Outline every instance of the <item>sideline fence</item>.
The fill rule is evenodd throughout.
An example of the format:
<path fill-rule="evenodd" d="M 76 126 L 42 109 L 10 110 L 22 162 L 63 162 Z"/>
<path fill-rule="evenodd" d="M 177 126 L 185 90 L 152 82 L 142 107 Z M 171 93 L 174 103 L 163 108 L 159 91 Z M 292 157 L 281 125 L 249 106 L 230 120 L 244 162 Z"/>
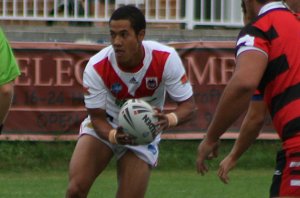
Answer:
<path fill-rule="evenodd" d="M 155 24 L 166 23 L 180 24 L 187 29 L 193 29 L 197 26 L 212 26 L 235 27 L 242 27 L 242 17 L 240 5 L 236 0 L 83 0 L 2 0 L 0 4 L 0 20 L 38 21 L 56 21 L 79 22 L 107 22 L 112 12 L 118 7 L 124 4 L 133 4 L 140 8 L 144 11 L 148 23 L 157 23 Z"/>

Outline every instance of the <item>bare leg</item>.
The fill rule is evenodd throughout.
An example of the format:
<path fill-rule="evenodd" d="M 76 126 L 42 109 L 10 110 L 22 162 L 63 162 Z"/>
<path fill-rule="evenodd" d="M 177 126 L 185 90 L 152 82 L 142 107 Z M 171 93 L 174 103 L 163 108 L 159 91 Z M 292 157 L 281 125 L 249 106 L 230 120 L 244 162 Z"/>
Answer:
<path fill-rule="evenodd" d="M 145 195 L 147 189 L 149 178 L 150 178 L 151 170 L 150 166 L 144 161 L 136 156 L 133 152 L 129 151 L 127 151 L 127 152 L 118 162 L 118 180 L 119 184 L 118 187 L 117 198 L 143 198 Z"/>
<path fill-rule="evenodd" d="M 112 150 L 106 145 L 100 141 L 93 137 L 89 135 L 83 135 L 78 141 L 76 146 L 70 163 L 69 172 L 69 183 L 66 195 L 67 198 L 83 198 L 87 197 L 87 195 L 92 185 L 96 178 L 105 168 L 111 159 L 113 154 Z"/>

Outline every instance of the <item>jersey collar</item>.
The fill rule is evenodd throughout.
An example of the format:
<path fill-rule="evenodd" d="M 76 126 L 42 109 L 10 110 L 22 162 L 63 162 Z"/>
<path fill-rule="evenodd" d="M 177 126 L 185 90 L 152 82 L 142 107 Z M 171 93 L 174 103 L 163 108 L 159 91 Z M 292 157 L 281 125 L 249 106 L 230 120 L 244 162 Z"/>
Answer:
<path fill-rule="evenodd" d="M 286 8 L 283 4 L 282 2 L 272 2 L 268 3 L 261 8 L 259 14 L 259 15 L 263 14 L 268 11 L 274 9 L 282 8 Z"/>

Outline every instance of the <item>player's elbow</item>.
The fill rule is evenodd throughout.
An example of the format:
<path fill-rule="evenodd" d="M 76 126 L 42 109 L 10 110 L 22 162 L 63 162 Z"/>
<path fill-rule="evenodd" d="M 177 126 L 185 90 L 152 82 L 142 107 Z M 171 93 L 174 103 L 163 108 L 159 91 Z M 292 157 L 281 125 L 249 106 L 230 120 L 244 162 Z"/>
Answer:
<path fill-rule="evenodd" d="M 255 93 L 253 92 L 257 89 L 259 82 L 259 80 L 250 76 L 245 76 L 245 74 L 241 74 L 237 72 L 237 73 L 234 74 L 228 84 L 234 89 L 235 89 L 240 92 L 248 92 Z"/>
<path fill-rule="evenodd" d="M 5 84 L 1 86 L 0 87 L 0 96 L 3 98 L 11 98 L 13 97 L 13 93 L 14 89 L 13 83 L 7 83 L 9 84 Z"/>

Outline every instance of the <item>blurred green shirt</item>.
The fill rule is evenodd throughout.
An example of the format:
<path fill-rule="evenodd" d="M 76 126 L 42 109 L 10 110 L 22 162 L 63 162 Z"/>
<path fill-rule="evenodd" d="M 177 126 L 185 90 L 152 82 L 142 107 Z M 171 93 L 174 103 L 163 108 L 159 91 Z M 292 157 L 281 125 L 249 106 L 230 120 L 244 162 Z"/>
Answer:
<path fill-rule="evenodd" d="M 20 75 L 20 70 L 12 50 L 4 33 L 0 27 L 0 86 L 4 84 L 8 83 L 13 80 L 18 76 Z"/>

